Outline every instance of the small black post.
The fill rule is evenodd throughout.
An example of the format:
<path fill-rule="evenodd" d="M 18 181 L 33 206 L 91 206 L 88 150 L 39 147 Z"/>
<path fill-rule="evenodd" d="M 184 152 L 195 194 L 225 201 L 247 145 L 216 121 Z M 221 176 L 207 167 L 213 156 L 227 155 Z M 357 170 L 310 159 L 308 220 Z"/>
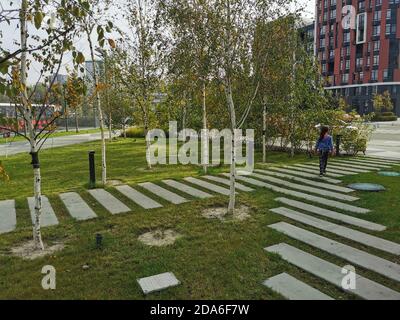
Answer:
<path fill-rule="evenodd" d="M 339 157 L 340 155 L 340 147 L 341 139 L 341 135 L 337 135 L 336 138 L 336 156 Z"/>
<path fill-rule="evenodd" d="M 90 176 L 89 187 L 90 189 L 94 188 L 96 184 L 95 167 L 95 161 L 94 154 L 95 156 L 95 151 L 89 151 L 89 170 Z"/>

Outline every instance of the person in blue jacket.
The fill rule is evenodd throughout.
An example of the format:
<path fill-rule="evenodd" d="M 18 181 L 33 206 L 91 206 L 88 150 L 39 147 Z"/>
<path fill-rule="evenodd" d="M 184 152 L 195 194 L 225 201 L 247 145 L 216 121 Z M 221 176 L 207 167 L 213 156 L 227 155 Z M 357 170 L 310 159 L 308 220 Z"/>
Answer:
<path fill-rule="evenodd" d="M 326 174 L 326 170 L 328 162 L 329 154 L 333 154 L 333 141 L 332 136 L 329 135 L 329 128 L 325 126 L 323 126 L 322 128 L 321 126 L 321 131 L 319 139 L 317 141 L 315 148 L 318 153 L 319 153 L 320 163 L 320 175 L 321 177 Z"/>

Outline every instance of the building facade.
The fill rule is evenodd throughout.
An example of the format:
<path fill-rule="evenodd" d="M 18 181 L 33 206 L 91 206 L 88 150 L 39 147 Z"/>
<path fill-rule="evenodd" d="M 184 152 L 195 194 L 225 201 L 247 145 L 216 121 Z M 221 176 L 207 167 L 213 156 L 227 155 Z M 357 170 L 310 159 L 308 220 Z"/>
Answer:
<path fill-rule="evenodd" d="M 332 90 L 334 94 L 342 97 L 362 115 L 373 111 L 373 94 L 381 94 L 388 90 L 392 97 L 395 113 L 400 117 L 400 0 L 316 0 L 316 16 L 315 23 L 306 27 L 305 30 L 308 36 L 314 38 L 314 53 L 317 57 L 320 64 L 321 72 L 326 80 L 326 89 Z"/>

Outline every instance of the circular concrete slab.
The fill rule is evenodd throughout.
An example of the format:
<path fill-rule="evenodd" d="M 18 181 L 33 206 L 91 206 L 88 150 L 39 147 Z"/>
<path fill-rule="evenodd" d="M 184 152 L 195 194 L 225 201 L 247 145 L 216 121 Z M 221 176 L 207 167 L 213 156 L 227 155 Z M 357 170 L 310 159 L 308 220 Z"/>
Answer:
<path fill-rule="evenodd" d="M 356 183 L 348 185 L 349 188 L 359 191 L 362 191 L 377 192 L 386 190 L 384 186 L 376 184 L 368 183 Z"/>
<path fill-rule="evenodd" d="M 383 171 L 382 171 L 378 172 L 378 174 L 382 176 L 393 177 L 398 177 L 400 176 L 400 172 Z"/>

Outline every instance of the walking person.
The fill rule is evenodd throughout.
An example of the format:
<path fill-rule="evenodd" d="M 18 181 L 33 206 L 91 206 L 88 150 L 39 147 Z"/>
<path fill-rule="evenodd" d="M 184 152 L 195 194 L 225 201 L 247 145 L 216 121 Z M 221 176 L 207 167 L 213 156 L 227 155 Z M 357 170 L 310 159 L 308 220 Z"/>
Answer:
<path fill-rule="evenodd" d="M 321 129 L 320 137 L 317 141 L 315 149 L 319 153 L 320 167 L 320 177 L 324 176 L 326 174 L 326 170 L 329 156 L 329 154 L 333 154 L 333 141 L 332 136 L 329 135 L 329 128 L 325 126 L 324 125 Z"/>

